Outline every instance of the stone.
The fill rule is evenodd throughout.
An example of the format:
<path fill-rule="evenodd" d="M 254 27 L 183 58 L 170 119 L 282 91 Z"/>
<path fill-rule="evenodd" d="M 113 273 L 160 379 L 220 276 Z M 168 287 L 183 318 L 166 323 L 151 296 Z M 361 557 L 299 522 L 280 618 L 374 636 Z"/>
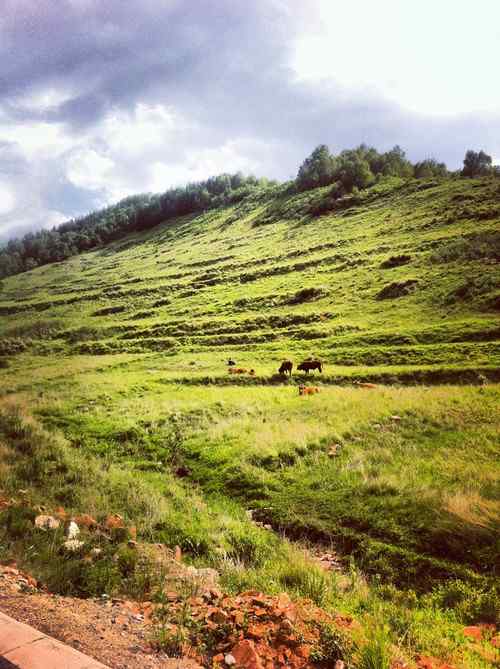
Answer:
<path fill-rule="evenodd" d="M 84 542 L 77 539 L 68 539 L 63 543 L 63 547 L 69 552 L 77 552 L 83 547 L 84 543 Z"/>
<path fill-rule="evenodd" d="M 234 659 L 237 666 L 243 669 L 263 669 L 263 665 L 256 651 L 254 642 L 250 640 L 244 639 L 234 646 L 230 654 Z"/>
<path fill-rule="evenodd" d="M 482 631 L 480 627 L 478 626 L 468 626 L 470 627 L 465 627 L 463 630 L 463 634 L 468 637 L 476 640 L 479 641 L 482 639 Z"/>
<path fill-rule="evenodd" d="M 97 521 L 93 517 L 88 514 L 83 514 L 78 516 L 74 517 L 74 522 L 79 526 L 84 527 L 88 529 L 94 528 L 98 526 Z"/>
<path fill-rule="evenodd" d="M 224 660 L 226 665 L 231 666 L 236 664 L 236 660 L 234 656 L 231 654 L 229 653 L 225 655 Z"/>
<path fill-rule="evenodd" d="M 107 529 L 124 529 L 125 527 L 123 519 L 120 515 L 116 514 L 111 514 L 107 516 L 103 526 Z"/>
<path fill-rule="evenodd" d="M 41 514 L 36 517 L 34 522 L 35 526 L 39 529 L 46 530 L 53 530 L 57 529 L 60 525 L 60 521 L 55 518 L 51 516 Z"/>
<path fill-rule="evenodd" d="M 77 524 L 72 520 L 69 524 L 69 525 L 67 529 L 67 536 L 69 540 L 77 539 L 75 538 L 80 534 L 80 530 Z"/>

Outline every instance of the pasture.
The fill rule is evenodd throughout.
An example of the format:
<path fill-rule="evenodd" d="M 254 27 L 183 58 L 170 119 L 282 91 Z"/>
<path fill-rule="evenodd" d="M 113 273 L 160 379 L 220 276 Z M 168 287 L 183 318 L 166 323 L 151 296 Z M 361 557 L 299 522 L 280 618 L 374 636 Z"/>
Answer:
<path fill-rule="evenodd" d="M 217 567 L 224 587 L 233 592 L 252 588 L 312 597 L 319 605 L 355 615 L 368 628 L 378 618 L 387 635 L 408 657 L 426 651 L 463 667 L 489 667 L 490 661 L 471 649 L 460 632 L 465 624 L 496 621 L 500 515 L 499 461 L 500 395 L 498 180 L 425 181 L 388 179 L 349 200 L 341 210 L 314 215 L 327 189 L 289 197 L 264 194 L 234 206 L 173 222 L 88 253 L 5 280 L 0 295 L 0 433 L 2 489 L 10 494 L 27 487 L 36 501 L 98 516 L 113 511 L 136 525 L 141 539 L 179 545 L 192 563 Z M 343 573 L 325 575 L 310 560 L 318 546 L 337 552 Z M 82 595 L 117 587 L 117 583 L 85 576 L 74 586 Z M 29 555 L 23 559 L 61 591 L 68 587 L 58 574 Z M 38 451 L 18 446 L 29 439 L 48 456 L 34 483 L 27 475 Z M 3 532 L 0 536 L 2 551 L 20 556 L 25 544 Z M 322 360 L 323 370 L 300 374 L 296 365 L 308 358 Z M 277 374 L 283 359 L 295 362 L 292 377 Z M 228 374 L 229 359 L 255 374 Z M 299 396 L 299 384 L 321 388 L 318 394 Z M 25 437 L 31 420 L 37 427 Z"/>

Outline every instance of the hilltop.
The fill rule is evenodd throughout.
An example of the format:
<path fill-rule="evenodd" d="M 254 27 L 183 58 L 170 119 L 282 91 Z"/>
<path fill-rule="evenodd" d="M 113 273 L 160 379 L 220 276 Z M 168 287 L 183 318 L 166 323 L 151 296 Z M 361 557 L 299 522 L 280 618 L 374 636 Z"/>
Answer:
<path fill-rule="evenodd" d="M 482 627 L 477 644 L 462 633 L 465 625 L 496 625 L 499 608 L 497 587 L 499 511 L 497 446 L 500 367 L 500 181 L 496 178 L 437 177 L 379 177 L 369 187 L 340 194 L 336 184 L 300 191 L 287 185 L 258 183 L 217 206 L 173 217 L 77 255 L 2 279 L 0 294 L 0 469 L 4 499 L 0 540 L 5 559 L 14 558 L 52 591 L 74 596 L 122 595 L 147 600 L 158 596 L 153 579 L 127 541 L 181 548 L 186 564 L 217 569 L 221 589 L 233 596 L 249 590 L 276 597 L 285 590 L 295 602 L 307 598 L 330 615 L 353 618 L 354 641 L 325 623 L 312 635 L 311 657 L 326 663 L 341 659 L 361 668 L 399 666 L 430 654 L 456 668 L 481 669 L 494 665 L 493 627 Z M 159 623 L 159 646 L 178 653 L 192 643 L 205 666 L 211 666 L 219 646 L 231 644 L 225 630 L 186 622 L 186 598 Z M 50 513 L 63 506 L 64 518 L 91 514 L 100 530 L 82 528 L 83 551 L 69 556 L 62 552 L 63 526 L 50 539 L 32 527 L 38 507 Z M 323 361 L 323 372 L 307 379 L 295 367 L 308 356 Z M 120 514 L 124 525 L 116 535 L 105 530 L 109 514 Z M 295 372 L 289 380 L 276 373 L 283 359 L 293 360 Z M 320 394 L 299 398 L 297 384 L 318 385 Z M 228 375 L 227 359 L 256 374 Z M 380 664 L 370 664 L 369 652 L 379 653 Z M 103 552 L 97 561 L 89 557 L 96 546 Z"/>

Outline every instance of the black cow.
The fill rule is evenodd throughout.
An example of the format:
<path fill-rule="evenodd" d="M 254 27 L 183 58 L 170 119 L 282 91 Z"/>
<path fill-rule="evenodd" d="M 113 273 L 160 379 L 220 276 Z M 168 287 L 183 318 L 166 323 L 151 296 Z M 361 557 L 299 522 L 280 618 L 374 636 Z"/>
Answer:
<path fill-rule="evenodd" d="M 308 374 L 310 370 L 318 370 L 322 374 L 322 363 L 318 360 L 306 360 L 298 365 L 297 369 L 300 371 L 304 371 Z"/>
<path fill-rule="evenodd" d="M 227 361 L 227 366 L 235 366 L 236 364 L 235 360 L 229 359 Z"/>
<path fill-rule="evenodd" d="M 287 373 L 291 376 L 292 374 L 293 364 L 290 360 L 287 360 L 283 361 L 279 369 L 279 374 L 286 375 Z"/>

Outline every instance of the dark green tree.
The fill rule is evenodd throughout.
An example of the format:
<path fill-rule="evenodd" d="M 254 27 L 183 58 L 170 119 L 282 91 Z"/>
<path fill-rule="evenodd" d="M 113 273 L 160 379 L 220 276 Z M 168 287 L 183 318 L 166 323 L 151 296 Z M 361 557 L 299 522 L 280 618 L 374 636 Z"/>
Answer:
<path fill-rule="evenodd" d="M 448 171 L 445 163 L 438 163 L 434 158 L 429 158 L 414 164 L 414 176 L 417 178 L 444 177 L 448 175 Z"/>
<path fill-rule="evenodd" d="M 463 161 L 464 166 L 462 170 L 462 176 L 472 177 L 479 176 L 483 176 L 492 173 L 492 157 L 483 151 L 476 152 L 472 150 L 468 150 Z"/>
<path fill-rule="evenodd" d="M 327 146 L 323 144 L 316 147 L 309 157 L 305 159 L 299 169 L 296 181 L 297 187 L 301 190 L 306 190 L 330 184 L 335 180 L 336 163 L 335 159 L 331 154 Z"/>

